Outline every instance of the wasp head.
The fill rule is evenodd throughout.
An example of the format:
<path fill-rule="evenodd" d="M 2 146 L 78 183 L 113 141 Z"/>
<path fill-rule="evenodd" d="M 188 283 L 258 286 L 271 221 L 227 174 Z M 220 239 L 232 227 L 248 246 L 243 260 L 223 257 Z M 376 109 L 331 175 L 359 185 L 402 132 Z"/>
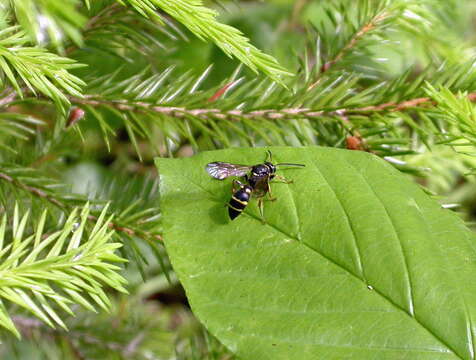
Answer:
<path fill-rule="evenodd" d="M 271 175 L 276 173 L 276 167 L 273 163 L 269 162 L 265 162 L 265 164 L 269 169 L 269 174 L 271 174 Z"/>
<path fill-rule="evenodd" d="M 252 167 L 251 174 L 253 176 L 260 177 L 264 177 L 270 175 L 271 171 L 271 169 L 267 164 L 269 163 L 264 163 L 266 164 L 259 164 Z"/>

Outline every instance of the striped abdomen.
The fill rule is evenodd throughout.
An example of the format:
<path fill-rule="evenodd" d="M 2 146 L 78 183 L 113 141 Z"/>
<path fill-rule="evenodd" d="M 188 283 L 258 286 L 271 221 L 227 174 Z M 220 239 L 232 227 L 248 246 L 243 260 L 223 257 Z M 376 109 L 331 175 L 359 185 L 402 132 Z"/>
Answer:
<path fill-rule="evenodd" d="M 229 215 L 231 220 L 235 219 L 236 217 L 240 215 L 247 205 L 249 200 L 251 196 L 252 188 L 248 185 L 244 185 L 233 194 L 231 199 L 228 205 L 229 209 Z"/>

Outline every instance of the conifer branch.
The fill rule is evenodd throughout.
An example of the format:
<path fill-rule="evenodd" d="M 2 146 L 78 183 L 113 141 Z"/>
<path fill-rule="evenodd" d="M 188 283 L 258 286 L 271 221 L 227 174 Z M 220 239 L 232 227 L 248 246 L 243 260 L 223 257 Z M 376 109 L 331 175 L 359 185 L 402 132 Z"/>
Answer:
<path fill-rule="evenodd" d="M 329 60 L 321 66 L 320 72 L 323 73 L 329 70 L 331 66 L 340 61 L 345 55 L 349 51 L 354 48 L 357 42 L 365 35 L 376 27 L 381 22 L 388 16 L 388 13 L 384 11 L 384 12 L 376 14 L 370 21 L 362 26 L 355 34 L 350 40 L 340 51 L 333 59 Z"/>
<path fill-rule="evenodd" d="M 321 74 L 329 70 L 332 66 L 340 61 L 345 55 L 349 51 L 354 48 L 358 41 L 377 26 L 381 22 L 388 16 L 388 11 L 383 11 L 378 13 L 377 13 L 366 23 L 353 35 L 345 46 L 339 51 L 335 57 L 329 60 L 322 65 L 319 70 Z M 316 86 L 321 80 L 318 79 L 307 88 L 310 90 Z"/>
<path fill-rule="evenodd" d="M 311 52 L 316 54 L 307 60 L 308 74 L 318 79 L 314 79 L 307 90 L 311 90 L 319 84 L 324 74 L 332 70 L 341 70 L 354 71 L 373 80 L 385 77 L 385 68 L 381 64 L 388 59 L 377 57 L 373 47 L 381 49 L 388 48 L 396 49 L 397 42 L 392 41 L 389 35 L 393 33 L 403 37 L 410 35 L 424 46 L 429 43 L 434 42 L 447 49 L 447 41 L 435 34 L 441 29 L 428 28 L 427 24 L 436 22 L 434 16 L 425 2 L 383 0 L 379 1 L 363 0 L 348 1 L 342 0 L 323 2 L 321 8 L 324 18 L 312 23 L 317 34 L 317 43 L 311 45 Z"/>
<path fill-rule="evenodd" d="M 63 111 L 68 103 L 68 101 L 63 91 L 71 95 L 80 96 L 82 87 L 86 85 L 83 81 L 68 71 L 83 66 L 72 59 L 61 57 L 42 48 L 28 46 L 29 41 L 24 32 L 20 30 L 17 26 L 13 26 L 0 31 L 0 68 L 10 84 L 16 91 L 19 97 L 23 97 L 23 88 L 26 87 L 34 94 L 38 91 L 47 97 L 52 99 Z"/>
<path fill-rule="evenodd" d="M 85 204 L 86 200 L 77 195 L 69 194 L 60 194 L 51 189 L 56 187 L 41 185 L 41 182 L 28 183 L 25 179 L 32 179 L 41 180 L 37 174 L 34 178 L 31 172 L 37 172 L 33 169 L 26 169 L 12 168 L 10 172 L 6 166 L 0 167 L 0 179 L 10 184 L 19 189 L 48 202 L 59 208 L 60 210 L 68 212 L 72 210 L 74 205 Z M 126 234 L 131 237 L 136 237 L 141 238 L 147 241 L 163 241 L 162 236 L 156 233 L 151 233 L 131 224 L 121 224 L 115 221 L 110 220 L 106 225 L 111 229 Z M 87 220 L 94 223 L 98 221 L 98 217 L 92 214 L 88 214 Z"/>
<path fill-rule="evenodd" d="M 272 56 L 264 53 L 250 43 L 248 38 L 243 35 L 242 32 L 231 26 L 221 23 L 216 20 L 218 13 L 211 9 L 204 7 L 201 0 L 188 1 L 184 0 L 177 0 L 173 2 L 162 0 L 126 0 L 129 4 L 141 14 L 155 18 L 161 22 L 161 18 L 156 11 L 158 8 L 162 10 L 187 28 L 201 40 L 209 39 L 215 43 L 226 55 L 236 58 L 255 72 L 261 71 L 277 82 L 284 85 L 283 77 L 293 75 L 281 66 Z"/>
<path fill-rule="evenodd" d="M 51 192 L 49 192 L 45 189 L 41 189 L 24 183 L 13 177 L 4 172 L 0 172 L 0 179 L 5 181 L 16 187 L 29 193 L 35 196 L 43 199 L 63 210 L 67 207 L 65 204 L 53 196 Z"/>
<path fill-rule="evenodd" d="M 85 225 L 90 211 L 87 203 L 80 213 L 74 208 L 61 230 L 45 235 L 43 234 L 46 218 L 46 210 L 43 213 L 33 235 L 26 236 L 25 232 L 29 214 L 19 215 L 18 207 L 15 208 L 11 238 L 7 240 L 7 218 L 5 213 L 0 224 L 0 307 L 0 325 L 14 333 L 19 337 L 20 335 L 7 311 L 6 303 L 13 303 L 30 312 L 51 327 L 58 325 L 66 329 L 66 325 L 58 314 L 55 305 L 73 316 L 71 304 L 79 304 L 92 311 L 96 311 L 94 304 L 106 310 L 110 308 L 110 302 L 103 289 L 104 285 L 110 286 L 118 291 L 127 293 L 123 285 L 127 281 L 115 272 L 121 268 L 111 263 L 125 261 L 113 253 L 122 245 L 108 242 L 113 233 L 108 230 L 106 215 L 107 207 L 103 210 L 91 232 L 86 236 Z"/>
<path fill-rule="evenodd" d="M 202 118 L 212 117 L 220 119 L 237 119 L 241 118 L 252 119 L 258 119 L 262 118 L 271 119 L 294 119 L 298 118 L 309 119 L 314 119 L 324 117 L 342 117 L 351 114 L 359 114 L 383 112 L 392 112 L 403 111 L 418 107 L 424 107 L 436 104 L 430 97 L 421 97 L 407 100 L 400 102 L 389 102 L 361 107 L 349 108 L 342 108 L 331 111 L 317 110 L 302 107 L 278 109 L 265 109 L 250 111 L 245 111 L 236 109 L 232 110 L 224 110 L 217 108 L 206 108 L 192 109 L 184 107 L 161 106 L 141 101 L 115 100 L 104 99 L 96 95 L 87 95 L 83 98 L 78 98 L 70 97 L 71 102 L 79 106 L 83 105 L 87 105 L 95 107 L 105 106 L 109 106 L 121 111 L 144 112 L 153 112 L 162 115 L 166 115 L 175 118 L 184 118 L 191 116 Z M 467 94 L 468 101 L 476 102 L 476 92 Z"/>

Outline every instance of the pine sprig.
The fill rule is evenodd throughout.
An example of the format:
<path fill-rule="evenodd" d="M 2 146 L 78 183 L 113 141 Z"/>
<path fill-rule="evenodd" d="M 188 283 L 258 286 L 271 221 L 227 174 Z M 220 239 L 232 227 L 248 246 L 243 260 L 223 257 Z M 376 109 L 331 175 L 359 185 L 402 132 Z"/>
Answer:
<path fill-rule="evenodd" d="M 67 192 L 65 186 L 44 175 L 36 169 L 9 164 L 0 164 L 0 181 L 11 186 L 15 189 L 49 203 L 62 210 L 66 210 L 75 206 L 86 204 L 86 199 L 81 196 Z M 4 197 L 3 199 L 6 204 L 12 200 Z M 11 191 L 2 191 L 4 195 L 11 194 Z"/>
<path fill-rule="evenodd" d="M 84 47 L 89 52 L 93 49 L 98 52 L 110 54 L 128 63 L 134 63 L 136 56 L 156 56 L 158 52 L 166 51 L 167 53 L 171 51 L 171 42 L 175 43 L 179 38 L 187 39 L 183 32 L 169 21 L 164 25 L 159 24 L 154 18 L 145 17 L 133 10 L 129 8 L 122 6 L 117 3 L 113 3 L 100 11 L 88 21 L 83 31 Z M 79 47 L 76 46 L 70 46 L 66 52 L 70 54 Z"/>
<path fill-rule="evenodd" d="M 353 70 L 369 80 L 380 81 L 388 78 L 388 67 L 383 65 L 390 60 L 387 55 L 382 57 L 376 54 L 398 53 L 408 51 L 405 47 L 405 39 L 410 37 L 412 41 L 411 48 L 424 47 L 430 55 L 429 62 L 450 61 L 454 62 L 472 60 L 465 55 L 463 50 L 454 48 L 454 37 L 448 37 L 448 30 L 435 13 L 439 5 L 434 1 L 378 0 L 380 1 L 360 0 L 350 2 L 345 0 L 320 3 L 320 10 L 323 14 L 323 18 L 318 21 L 310 20 L 317 35 L 317 42 L 311 46 L 311 59 L 305 60 L 314 68 L 305 70 L 314 78 L 311 89 L 318 84 L 324 72 L 330 71 Z M 403 58 L 410 64 L 415 61 L 413 54 L 402 54 Z M 447 56 L 441 57 L 441 52 Z"/>
<path fill-rule="evenodd" d="M 432 109 L 435 104 L 425 92 L 425 81 L 447 87 L 454 93 L 464 88 L 476 91 L 476 76 L 471 62 L 435 69 L 430 67 L 415 79 L 407 73 L 390 81 L 381 82 L 373 86 L 361 87 L 361 77 L 351 73 L 326 72 L 320 79 L 319 86 L 310 89 L 310 78 L 288 83 L 295 93 L 290 93 L 270 82 L 254 80 L 247 82 L 232 77 L 217 87 L 201 90 L 200 85 L 209 70 L 196 77 L 186 76 L 175 79 L 171 69 L 151 75 L 148 71 L 114 84 L 114 75 L 99 80 L 86 91 L 90 94 L 81 99 L 71 98 L 73 102 L 97 119 L 106 136 L 112 135 L 105 114 L 111 114 L 124 122 L 134 143 L 137 144 L 137 138 L 149 138 L 157 144 L 157 138 L 151 138 L 154 128 L 159 127 L 163 137 L 179 145 L 184 140 L 197 149 L 229 146 L 234 143 L 246 146 L 258 144 L 306 145 L 315 144 L 344 147 L 346 137 L 356 135 L 356 128 L 360 129 L 358 136 L 365 136 L 370 149 L 383 156 L 393 156 L 411 153 L 420 146 L 414 142 L 416 138 L 427 144 L 445 139 L 452 130 L 439 120 L 440 127 L 431 126 L 435 117 Z M 415 118 L 428 122 L 428 126 L 422 125 Z M 403 121 L 408 124 L 408 128 L 403 128 L 399 125 Z M 472 102 L 475 96 L 471 93 L 467 96 Z"/>
<path fill-rule="evenodd" d="M 323 46 L 325 49 L 316 49 L 319 54 L 319 63 L 323 62 L 319 69 L 320 73 L 326 72 L 333 66 L 343 61 L 345 56 L 351 51 L 370 57 L 370 52 L 366 50 L 367 40 L 363 45 L 361 41 L 365 38 L 373 36 L 373 41 L 379 40 L 381 31 L 394 19 L 396 10 L 390 8 L 389 3 L 384 1 L 380 2 L 373 2 L 365 0 L 355 2 L 351 11 L 339 12 L 344 15 L 338 20 L 334 14 L 332 7 L 338 7 L 342 10 L 343 3 L 332 4 L 328 4 L 329 8 L 324 10 L 328 16 L 328 22 L 332 24 L 331 29 L 340 29 L 335 35 L 331 35 L 327 24 L 320 23 L 322 26 L 316 29 L 319 35 L 319 39 L 325 39 Z M 318 84 L 318 80 L 309 86 L 310 90 Z M 358 19 L 358 24 L 355 25 L 353 19 Z"/>
<path fill-rule="evenodd" d="M 29 211 L 21 217 L 17 206 L 14 213 L 11 234 L 7 230 L 7 216 L 3 216 L 0 225 L 0 325 L 12 332 L 19 337 L 19 333 L 8 314 L 6 304 L 14 304 L 28 311 L 47 324 L 53 327 L 57 325 L 67 328 L 58 313 L 57 307 L 73 316 L 71 304 L 79 304 L 91 311 L 95 311 L 98 306 L 107 311 L 111 304 L 103 288 L 107 285 L 121 292 L 127 292 L 123 286 L 126 281 L 116 272 L 121 268 L 111 263 L 125 261 L 113 253 L 122 245 L 109 242 L 113 233 L 107 226 L 110 219 L 106 219 L 106 208 L 100 215 L 92 231 L 86 235 L 85 227 L 89 213 L 89 206 L 85 206 L 79 215 L 77 209 L 73 210 L 61 229 L 49 234 L 44 234 L 46 217 L 46 210 L 42 215 L 34 233 L 27 237 L 25 230 L 29 215 Z"/>
<path fill-rule="evenodd" d="M 469 94 L 460 92 L 456 94 L 452 93 L 449 89 L 441 86 L 437 88 L 427 83 L 426 90 L 429 96 L 428 101 L 433 100 L 436 106 L 435 112 L 439 118 L 444 119 L 452 130 L 442 138 L 441 142 L 456 146 L 461 146 L 465 147 L 470 144 L 476 146 L 476 111 L 472 101 L 476 101 L 476 93 Z M 461 138 L 465 139 L 465 142 L 457 141 Z"/>
<path fill-rule="evenodd" d="M 109 202 L 106 215 L 111 218 L 107 223 L 108 228 L 114 230 L 116 235 L 123 245 L 121 253 L 137 266 L 145 278 L 145 270 L 148 260 L 141 253 L 143 249 L 140 244 L 144 244 L 149 249 L 163 269 L 167 273 L 168 261 L 163 251 L 162 244 L 161 228 L 159 223 L 160 211 L 156 204 L 157 183 L 153 181 L 146 181 L 142 184 L 137 184 L 132 178 L 126 183 L 110 183 L 105 185 L 101 193 L 84 195 L 71 193 L 64 184 L 43 175 L 41 171 L 36 169 L 4 164 L 0 164 L 0 198 L 5 205 L 13 202 L 12 193 L 17 201 L 20 197 L 18 193 L 40 200 L 43 207 L 51 204 L 66 216 L 70 216 L 75 207 L 85 207 L 89 202 L 95 204 L 86 218 L 89 227 L 96 223 L 104 210 L 104 203 Z M 134 195 L 133 186 L 139 186 L 142 190 L 139 196 L 127 196 L 128 191 Z"/>
<path fill-rule="evenodd" d="M 49 177 L 44 176 L 41 171 L 36 169 L 6 164 L 0 164 L 0 183 L 8 184 L 14 188 L 43 201 L 51 204 L 59 209 L 68 213 L 76 206 L 85 206 L 88 201 L 93 202 L 97 207 L 104 203 L 103 196 L 99 195 L 95 198 L 93 194 L 88 198 L 79 194 L 75 194 L 68 191 L 65 185 Z M 115 204 L 114 208 L 117 213 L 116 220 L 108 222 L 108 227 L 120 233 L 124 233 L 130 237 L 137 237 L 156 242 L 162 240 L 161 236 L 156 230 L 152 222 L 154 214 L 158 213 L 158 209 L 154 206 L 147 207 L 143 202 L 139 204 L 137 198 L 128 203 Z M 100 214 L 95 210 L 91 210 L 91 214 L 86 218 L 90 221 L 96 222 Z M 114 195 L 110 194 L 106 199 L 113 199 Z M 9 203 L 10 199 L 4 198 L 5 203 Z M 11 191 L 1 191 L 5 194 L 11 193 Z M 149 230 L 145 228 L 147 224 L 151 225 Z M 119 190 L 113 187 L 117 191 L 124 191 L 123 187 Z M 134 211 L 139 205 L 141 210 Z M 150 195 L 143 194 L 146 197 Z"/>
<path fill-rule="evenodd" d="M 0 31 L 0 67 L 6 80 L 13 86 L 20 97 L 22 97 L 24 93 L 23 87 L 26 86 L 29 90 L 35 94 L 38 92 L 50 98 L 64 111 L 69 102 L 63 92 L 76 96 L 81 96 L 81 88 L 86 85 L 81 79 L 71 74 L 69 70 L 84 66 L 71 59 L 61 57 L 42 48 L 28 46 L 29 41 L 24 32 L 20 30 L 17 26 L 13 26 Z"/>
<path fill-rule="evenodd" d="M 271 56 L 264 53 L 251 44 L 247 38 L 237 29 L 225 24 L 215 21 L 218 13 L 211 9 L 204 7 L 202 0 L 179 0 L 172 3 L 164 0 L 125 0 L 135 9 L 143 15 L 156 18 L 160 21 L 160 17 L 156 11 L 160 9 L 185 26 L 200 39 L 213 41 L 226 55 L 236 58 L 255 72 L 261 71 L 280 84 L 284 84 L 283 77 L 292 74 L 286 70 Z"/>

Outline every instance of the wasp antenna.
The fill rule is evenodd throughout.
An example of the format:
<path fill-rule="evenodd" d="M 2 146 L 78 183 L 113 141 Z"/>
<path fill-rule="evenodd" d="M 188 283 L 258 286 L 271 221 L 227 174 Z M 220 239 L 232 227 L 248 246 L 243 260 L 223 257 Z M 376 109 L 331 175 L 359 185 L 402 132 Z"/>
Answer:
<path fill-rule="evenodd" d="M 265 151 L 267 152 L 267 159 L 264 161 L 268 161 L 269 159 L 269 162 L 272 162 L 272 154 L 270 150 Z"/>
<path fill-rule="evenodd" d="M 301 167 L 305 167 L 305 165 L 304 164 L 288 163 L 279 163 L 275 165 L 278 166 L 288 166 Z"/>

